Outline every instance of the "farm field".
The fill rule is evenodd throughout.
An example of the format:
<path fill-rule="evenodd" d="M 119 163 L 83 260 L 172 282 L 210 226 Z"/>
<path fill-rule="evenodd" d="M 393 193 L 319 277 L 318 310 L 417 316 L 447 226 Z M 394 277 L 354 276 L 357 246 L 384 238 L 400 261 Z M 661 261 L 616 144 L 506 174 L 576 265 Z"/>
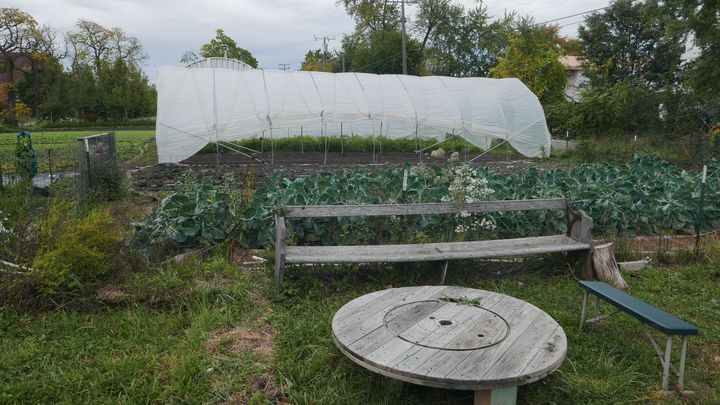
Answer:
<path fill-rule="evenodd" d="M 38 157 L 39 171 L 44 172 L 49 169 L 48 150 L 52 149 L 54 171 L 72 171 L 77 162 L 77 138 L 101 133 L 107 131 L 94 131 L 65 131 L 53 132 L 32 131 L 31 134 L 34 148 Z M 119 161 L 126 161 L 135 157 L 143 150 L 149 147 L 154 140 L 155 132 L 151 130 L 117 130 L 116 135 L 116 143 Z M 16 142 L 16 133 L 0 133 L 0 161 L 3 165 L 3 172 L 9 172 L 14 170 L 12 156 L 13 158 Z"/>

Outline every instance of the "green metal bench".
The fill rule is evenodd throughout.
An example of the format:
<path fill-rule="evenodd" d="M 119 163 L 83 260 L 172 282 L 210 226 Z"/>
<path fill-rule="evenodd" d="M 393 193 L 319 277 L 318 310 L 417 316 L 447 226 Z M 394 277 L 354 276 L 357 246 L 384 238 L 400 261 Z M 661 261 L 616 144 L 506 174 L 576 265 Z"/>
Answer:
<path fill-rule="evenodd" d="M 579 281 L 584 291 L 580 330 L 586 322 L 595 322 L 621 311 L 628 313 L 642 322 L 646 333 L 659 357 L 663 368 L 663 375 L 662 386 L 664 391 L 668 391 L 668 380 L 670 366 L 674 370 L 678 378 L 677 390 L 682 393 L 690 393 L 684 390 L 683 381 L 688 339 L 689 335 L 698 335 L 697 327 L 671 314 L 661 310 L 641 300 L 603 282 L 589 281 Z M 682 336 L 679 371 L 674 368 L 671 364 L 672 342 L 675 335 Z M 667 335 L 666 345 L 664 355 L 655 339 L 645 325 L 649 325 Z M 596 296 L 595 307 L 595 317 L 590 319 L 586 320 L 586 312 L 589 294 Z M 604 315 L 597 315 L 600 299 L 617 308 L 615 312 Z"/>

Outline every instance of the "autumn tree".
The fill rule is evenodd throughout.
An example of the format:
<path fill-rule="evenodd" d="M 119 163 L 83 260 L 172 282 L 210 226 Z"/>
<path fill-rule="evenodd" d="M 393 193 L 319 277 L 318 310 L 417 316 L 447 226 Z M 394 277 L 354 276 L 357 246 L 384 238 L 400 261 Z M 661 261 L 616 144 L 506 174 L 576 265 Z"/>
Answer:
<path fill-rule="evenodd" d="M 7 105 L 6 122 L 15 123 L 15 111 L 16 87 L 14 83 L 14 75 L 18 67 L 17 65 L 18 58 L 23 57 L 27 58 L 31 52 L 32 44 L 32 39 L 37 33 L 37 22 L 32 16 L 16 8 L 0 8 L 0 62 L 3 66 L 7 77 L 6 85 Z"/>
<path fill-rule="evenodd" d="M 118 59 L 128 63 L 137 64 L 147 59 L 140 42 L 137 38 L 129 36 L 119 27 L 107 28 L 95 22 L 81 19 L 75 24 L 75 28 L 67 33 L 65 38 L 71 55 L 73 64 L 91 63 L 95 69 L 95 73 L 99 74 L 103 61 L 111 63 Z"/>
<path fill-rule="evenodd" d="M 200 52 L 203 58 L 216 57 L 225 57 L 239 60 L 254 68 L 257 68 L 258 63 L 254 56 L 247 50 L 238 46 L 235 40 L 226 34 L 225 34 L 223 29 L 217 29 L 215 38 L 211 39 L 209 43 L 202 45 Z"/>
<path fill-rule="evenodd" d="M 324 56 L 325 58 L 325 66 L 323 71 L 322 64 L 323 52 L 320 48 L 316 50 L 309 50 L 306 54 L 301 66 L 300 70 L 305 71 L 318 71 L 333 72 L 337 70 L 334 62 L 335 58 L 330 52 L 326 52 Z"/>

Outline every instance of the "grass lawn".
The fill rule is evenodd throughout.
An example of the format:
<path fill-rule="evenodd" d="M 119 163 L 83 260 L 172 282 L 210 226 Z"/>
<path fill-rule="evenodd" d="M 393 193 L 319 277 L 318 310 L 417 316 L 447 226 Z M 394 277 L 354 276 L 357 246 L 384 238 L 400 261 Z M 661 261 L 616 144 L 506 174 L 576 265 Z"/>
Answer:
<path fill-rule="evenodd" d="M 390 380 L 355 365 L 338 351 L 331 340 L 331 319 L 336 310 L 355 297 L 384 287 L 432 284 L 435 274 L 426 269 L 290 268 L 285 286 L 278 290 L 270 280 L 271 269 L 242 270 L 218 257 L 199 262 L 124 276 L 113 283 L 111 304 L 83 301 L 49 312 L 19 312 L 7 307 L 0 309 L 0 403 L 75 403 L 204 402 L 263 403 L 286 400 L 299 404 L 455 404 L 472 403 L 472 392 L 392 384 Z M 678 397 L 664 399 L 660 396 L 661 366 L 636 319 L 620 314 L 578 332 L 582 292 L 567 268 L 556 260 L 545 260 L 539 265 L 517 272 L 498 271 L 497 264 L 457 263 L 449 268 L 447 284 L 492 290 L 523 299 L 546 311 L 562 325 L 568 337 L 568 355 L 562 367 L 546 379 L 519 388 L 518 403 L 681 403 Z M 720 403 L 720 264 L 647 269 L 627 276 L 633 294 L 698 325 L 702 334 L 690 339 L 686 376 L 687 388 L 695 391 L 693 403 Z"/>
<path fill-rule="evenodd" d="M 38 157 L 39 170 L 43 172 L 48 170 L 48 150 L 53 149 L 53 171 L 76 170 L 77 158 L 77 138 L 101 133 L 106 131 L 90 130 L 92 131 L 74 131 L 50 132 L 32 131 L 31 134 L 34 148 Z M 155 130 L 117 130 L 116 135 L 116 144 L 119 161 L 123 162 L 137 156 L 141 151 L 154 146 Z M 3 172 L 14 171 L 14 153 L 16 142 L 16 133 L 0 133 L 0 161 L 3 165 Z"/>

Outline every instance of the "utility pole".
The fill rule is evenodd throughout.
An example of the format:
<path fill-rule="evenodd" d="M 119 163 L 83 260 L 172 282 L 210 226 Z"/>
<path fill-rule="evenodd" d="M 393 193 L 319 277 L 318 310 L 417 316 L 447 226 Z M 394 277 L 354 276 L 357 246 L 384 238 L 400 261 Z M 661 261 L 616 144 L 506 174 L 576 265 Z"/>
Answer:
<path fill-rule="evenodd" d="M 387 1 L 390 3 L 399 4 L 401 5 L 401 37 L 402 55 L 402 59 L 403 75 L 407 75 L 407 59 L 406 36 L 406 25 L 405 8 L 405 4 L 415 4 L 418 2 L 415 0 L 395 0 L 391 1 Z"/>
<path fill-rule="evenodd" d="M 321 64 L 321 71 L 325 72 L 325 66 L 327 50 L 327 42 L 330 41 L 335 40 L 335 37 L 326 37 L 328 36 L 319 37 L 315 36 L 314 38 L 317 42 L 317 40 L 322 39 L 323 43 L 322 53 Z"/>
<path fill-rule="evenodd" d="M 282 71 L 289 71 L 290 69 L 290 64 L 284 63 L 280 64 L 278 64 L 278 69 Z"/>

